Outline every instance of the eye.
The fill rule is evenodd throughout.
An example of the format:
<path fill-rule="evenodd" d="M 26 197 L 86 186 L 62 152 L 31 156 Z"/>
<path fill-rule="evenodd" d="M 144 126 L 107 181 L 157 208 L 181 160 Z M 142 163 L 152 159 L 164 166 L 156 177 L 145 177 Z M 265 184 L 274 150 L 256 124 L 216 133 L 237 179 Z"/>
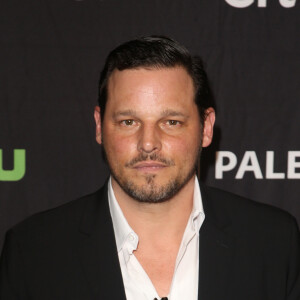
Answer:
<path fill-rule="evenodd" d="M 126 126 L 130 126 L 134 125 L 134 120 L 130 119 L 126 120 L 122 120 L 121 123 L 120 121 L 121 125 Z"/>
<path fill-rule="evenodd" d="M 169 120 L 168 119 L 167 124 L 173 126 L 179 125 L 182 123 L 180 121 L 174 120 Z"/>

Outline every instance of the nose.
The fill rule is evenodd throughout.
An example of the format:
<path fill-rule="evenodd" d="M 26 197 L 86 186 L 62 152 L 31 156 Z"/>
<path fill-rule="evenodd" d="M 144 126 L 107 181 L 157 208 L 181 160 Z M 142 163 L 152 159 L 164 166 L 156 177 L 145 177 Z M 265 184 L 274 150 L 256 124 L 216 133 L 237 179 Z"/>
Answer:
<path fill-rule="evenodd" d="M 161 138 L 159 133 L 159 129 L 154 125 L 144 125 L 141 129 L 139 137 L 138 145 L 137 145 L 139 153 L 140 152 L 150 153 L 155 152 L 161 150 Z"/>

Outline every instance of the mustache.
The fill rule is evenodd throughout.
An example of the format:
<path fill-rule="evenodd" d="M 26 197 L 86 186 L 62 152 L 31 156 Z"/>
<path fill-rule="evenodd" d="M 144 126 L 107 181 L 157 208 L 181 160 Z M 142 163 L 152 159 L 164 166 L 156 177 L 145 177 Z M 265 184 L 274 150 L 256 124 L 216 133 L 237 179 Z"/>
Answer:
<path fill-rule="evenodd" d="M 141 153 L 139 155 L 125 164 L 125 167 L 134 167 L 137 163 L 145 161 L 153 161 L 160 162 L 166 165 L 167 166 L 174 166 L 175 164 L 173 160 L 167 159 L 163 157 L 156 153 L 151 154 Z"/>

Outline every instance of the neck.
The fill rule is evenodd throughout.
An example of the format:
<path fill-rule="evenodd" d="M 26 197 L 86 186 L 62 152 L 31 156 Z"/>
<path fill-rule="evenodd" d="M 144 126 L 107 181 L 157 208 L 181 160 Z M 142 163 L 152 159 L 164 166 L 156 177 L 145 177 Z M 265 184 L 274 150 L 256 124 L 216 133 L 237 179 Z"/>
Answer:
<path fill-rule="evenodd" d="M 133 230 L 137 233 L 141 240 L 150 239 L 153 243 L 153 240 L 161 241 L 162 239 L 172 241 L 181 240 L 183 234 L 193 207 L 194 183 L 195 179 L 194 175 L 181 190 L 173 197 L 169 200 L 161 203 L 141 203 L 126 194 L 116 181 L 112 177 L 112 184 L 116 198 L 127 221 Z"/>

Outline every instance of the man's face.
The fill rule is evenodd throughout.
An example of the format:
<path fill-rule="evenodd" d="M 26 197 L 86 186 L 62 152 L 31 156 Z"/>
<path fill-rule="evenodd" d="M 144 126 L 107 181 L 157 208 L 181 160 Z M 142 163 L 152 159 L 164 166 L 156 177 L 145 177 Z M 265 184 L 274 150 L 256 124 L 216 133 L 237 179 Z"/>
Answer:
<path fill-rule="evenodd" d="M 202 133 L 198 110 L 194 100 L 194 88 L 192 79 L 184 69 L 180 67 L 172 68 L 150 69 L 135 69 L 113 72 L 108 83 L 108 98 L 103 122 L 101 127 L 99 108 L 95 109 L 96 129 L 96 138 L 99 143 L 103 142 L 104 149 L 114 182 L 120 186 L 129 196 L 141 202 L 156 203 L 165 201 L 171 198 L 187 183 L 193 179 L 198 156 L 201 148 Z M 208 126 L 205 121 L 204 129 L 203 146 L 207 146 L 212 138 L 207 138 Z"/>

